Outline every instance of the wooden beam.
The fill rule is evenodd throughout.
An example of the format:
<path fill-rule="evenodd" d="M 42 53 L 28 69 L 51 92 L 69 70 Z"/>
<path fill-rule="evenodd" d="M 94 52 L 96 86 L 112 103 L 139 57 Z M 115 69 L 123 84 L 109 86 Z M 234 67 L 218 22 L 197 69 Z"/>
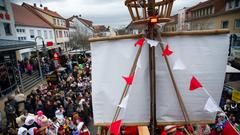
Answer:
<path fill-rule="evenodd" d="M 193 36 L 206 35 L 211 35 L 222 34 L 226 34 L 230 32 L 228 29 L 216 29 L 214 30 L 208 30 L 194 31 L 190 31 L 174 32 L 163 32 L 161 36 L 165 37 L 178 36 L 189 35 Z M 139 34 L 135 35 L 130 34 L 128 35 L 121 35 L 109 37 L 103 37 L 91 38 L 87 41 L 91 42 L 104 41 L 111 40 L 115 40 L 126 39 L 141 38 L 145 36 L 143 34 Z"/>
<path fill-rule="evenodd" d="M 171 125 L 185 125 L 186 122 L 183 120 L 179 121 L 165 122 L 159 122 L 158 120 L 157 124 L 158 126 Z M 214 124 L 215 122 L 215 120 L 198 120 L 196 121 L 192 120 L 191 119 L 190 124 Z M 123 123 L 122 126 L 149 126 L 149 122 L 139 122 L 137 123 Z M 112 124 L 110 123 L 94 123 L 94 126 L 109 126 Z"/>
<path fill-rule="evenodd" d="M 138 131 L 139 135 L 150 135 L 150 134 L 149 130 L 147 126 L 138 126 Z"/>

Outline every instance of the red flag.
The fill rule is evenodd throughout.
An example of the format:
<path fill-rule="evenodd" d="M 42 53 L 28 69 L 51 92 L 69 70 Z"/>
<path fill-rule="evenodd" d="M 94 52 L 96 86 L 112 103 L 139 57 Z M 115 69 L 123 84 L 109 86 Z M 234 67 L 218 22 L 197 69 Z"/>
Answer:
<path fill-rule="evenodd" d="M 134 74 L 128 77 L 124 77 L 123 75 L 123 78 L 126 82 L 128 85 L 132 85 L 133 80 L 134 78 Z"/>
<path fill-rule="evenodd" d="M 110 127 L 110 134 L 113 135 L 111 134 L 115 135 L 119 135 L 120 133 L 120 129 L 122 121 L 123 120 L 120 120 L 113 122 Z"/>
<path fill-rule="evenodd" d="M 223 130 L 223 135 L 239 135 L 237 131 L 230 125 L 229 121 L 228 120 Z"/>
<path fill-rule="evenodd" d="M 145 39 L 143 38 L 140 39 L 134 44 L 135 48 L 138 44 L 141 48 L 142 47 L 145 41 Z"/>
<path fill-rule="evenodd" d="M 198 80 L 193 76 L 190 83 L 190 91 L 192 91 L 198 88 L 202 88 L 202 86 Z"/>
<path fill-rule="evenodd" d="M 162 54 L 162 56 L 169 56 L 173 53 L 169 48 L 169 46 L 168 43 L 165 49 Z"/>
<path fill-rule="evenodd" d="M 167 132 L 166 131 L 162 131 L 161 135 L 167 135 Z"/>

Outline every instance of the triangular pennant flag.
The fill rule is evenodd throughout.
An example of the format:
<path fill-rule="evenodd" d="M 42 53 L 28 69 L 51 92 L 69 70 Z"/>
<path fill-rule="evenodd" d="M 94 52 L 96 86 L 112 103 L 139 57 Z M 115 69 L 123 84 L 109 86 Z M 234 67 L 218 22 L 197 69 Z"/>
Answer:
<path fill-rule="evenodd" d="M 145 39 L 143 38 L 139 39 L 134 45 L 135 46 L 139 45 L 141 47 L 144 45 Z"/>
<path fill-rule="evenodd" d="M 198 88 L 202 88 L 202 86 L 198 80 L 193 76 L 190 83 L 190 91 L 192 91 Z"/>
<path fill-rule="evenodd" d="M 123 78 L 126 82 L 128 85 L 132 85 L 133 80 L 134 78 L 134 74 L 128 77 L 124 77 L 123 75 Z"/>
<path fill-rule="evenodd" d="M 159 43 L 159 41 L 148 39 L 147 38 L 147 43 L 151 46 L 149 47 L 154 47 L 152 46 L 156 47 Z"/>
<path fill-rule="evenodd" d="M 223 135 L 239 135 L 239 133 L 235 130 L 237 129 L 234 129 L 232 125 L 231 125 L 229 121 L 227 121 L 225 126 L 223 130 Z"/>
<path fill-rule="evenodd" d="M 110 127 L 110 134 L 113 135 L 111 134 L 115 135 L 119 135 L 120 133 L 120 129 L 122 121 L 123 120 L 120 120 L 113 122 Z"/>
<path fill-rule="evenodd" d="M 186 68 L 186 67 L 180 59 L 177 59 L 177 60 L 174 65 L 173 68 L 173 70 L 185 70 Z"/>
<path fill-rule="evenodd" d="M 126 109 L 128 101 L 129 95 L 128 95 L 124 97 L 120 105 L 118 106 L 125 109 Z"/>
<path fill-rule="evenodd" d="M 212 98 L 208 98 L 208 99 L 204 107 L 204 111 L 205 110 L 211 113 L 221 111 L 219 108 L 215 103 Z"/>
<path fill-rule="evenodd" d="M 173 53 L 169 48 L 169 46 L 168 43 L 162 54 L 162 56 L 169 56 Z"/>

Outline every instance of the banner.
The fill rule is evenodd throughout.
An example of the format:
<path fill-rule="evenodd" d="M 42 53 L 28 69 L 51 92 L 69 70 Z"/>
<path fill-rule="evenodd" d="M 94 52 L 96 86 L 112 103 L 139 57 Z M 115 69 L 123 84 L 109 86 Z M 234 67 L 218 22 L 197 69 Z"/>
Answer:
<path fill-rule="evenodd" d="M 184 64 L 189 72 L 182 70 L 173 70 L 173 72 L 176 82 L 181 94 L 189 116 L 191 121 L 204 121 L 215 120 L 216 113 L 210 113 L 203 109 L 209 97 L 203 90 L 189 91 L 189 83 L 192 77 L 192 73 L 196 76 L 201 83 L 209 92 L 217 103 L 219 103 L 223 87 L 225 75 L 229 42 L 229 38 L 227 34 L 220 34 L 222 35 L 203 36 L 178 36 L 163 38 L 163 42 L 167 42 L 173 53 L 172 55 L 168 56 L 171 67 L 174 67 L 176 60 L 180 59 Z M 125 82 L 122 78 L 122 76 L 128 76 L 136 54 L 138 49 L 134 45 L 138 39 L 121 39 L 123 40 L 103 41 L 91 42 L 92 60 L 92 96 L 94 119 L 94 124 L 102 124 L 111 123 L 117 106 L 124 88 Z M 129 90 L 128 104 L 120 116 L 123 116 L 123 123 L 134 124 L 140 124 L 149 123 L 150 117 L 150 102 L 149 57 L 149 45 L 144 45 L 139 59 L 141 64 L 141 68 L 136 69 L 134 81 Z M 167 66 L 161 51 L 160 46 L 156 46 L 156 62 L 157 112 L 157 122 L 174 122 L 185 121 L 177 98 L 177 96 L 171 80 Z"/>

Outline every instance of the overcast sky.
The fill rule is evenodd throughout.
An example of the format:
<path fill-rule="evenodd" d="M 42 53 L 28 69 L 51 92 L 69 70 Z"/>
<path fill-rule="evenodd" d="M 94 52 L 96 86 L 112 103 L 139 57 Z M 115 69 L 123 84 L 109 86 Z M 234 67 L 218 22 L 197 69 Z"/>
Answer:
<path fill-rule="evenodd" d="M 90 20 L 94 22 L 94 25 L 100 24 L 109 25 L 115 27 L 117 27 L 125 25 L 125 26 L 129 24 L 131 20 L 130 15 L 127 8 L 124 3 L 125 0 L 10 0 L 13 2 L 18 4 L 22 4 L 24 2 L 31 4 L 36 3 L 39 8 L 41 2 L 43 6 L 47 6 L 48 8 L 49 9 L 57 12 L 64 17 L 67 18 L 71 17 L 73 15 L 77 15 L 81 14 L 83 18 L 89 19 Z M 175 0 L 175 1 L 172 14 L 175 14 L 177 10 L 178 10 L 184 7 L 188 7 L 196 4 L 200 2 L 206 0 Z"/>

